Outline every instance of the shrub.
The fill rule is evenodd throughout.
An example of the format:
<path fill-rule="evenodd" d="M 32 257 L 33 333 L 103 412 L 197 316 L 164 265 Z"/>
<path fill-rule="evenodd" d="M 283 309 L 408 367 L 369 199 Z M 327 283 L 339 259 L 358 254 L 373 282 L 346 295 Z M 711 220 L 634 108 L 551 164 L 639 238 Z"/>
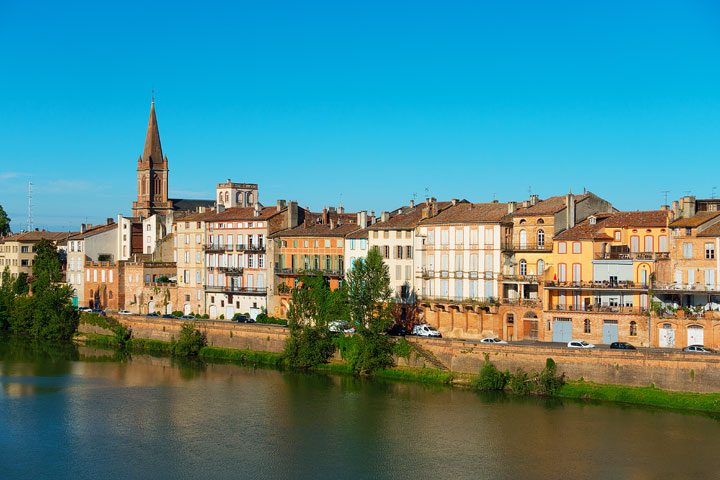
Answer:
<path fill-rule="evenodd" d="M 565 374 L 557 375 L 557 367 L 555 362 L 549 357 L 546 361 L 546 365 L 542 372 L 540 372 L 538 379 L 538 393 L 545 395 L 555 395 L 558 391 L 565 383 Z"/>
<path fill-rule="evenodd" d="M 398 357 L 408 359 L 412 351 L 412 346 L 404 337 L 394 343 L 393 348 L 393 353 Z"/>
<path fill-rule="evenodd" d="M 181 328 L 180 336 L 177 341 L 173 340 L 171 343 L 171 351 L 174 356 L 183 357 L 196 357 L 200 351 L 206 344 L 206 338 L 204 334 L 197 329 L 195 327 L 192 323 L 184 323 Z"/>
<path fill-rule="evenodd" d="M 302 328 L 296 327 L 291 330 L 291 333 L 286 342 L 284 354 L 284 358 L 287 365 L 294 368 L 306 369 L 315 367 L 321 364 L 326 363 L 333 354 L 335 349 L 329 331 L 324 327 L 314 327 L 306 326 Z"/>
<path fill-rule="evenodd" d="M 488 391 L 502 391 L 508 383 L 509 377 L 509 373 L 498 370 L 489 360 L 489 356 L 486 354 L 484 363 L 480 370 L 479 377 L 473 382 L 473 386 L 479 390 Z"/>
<path fill-rule="evenodd" d="M 199 317 L 199 318 L 204 319 L 209 319 L 209 314 L 204 314 Z"/>
<path fill-rule="evenodd" d="M 287 320 L 275 317 L 269 316 L 264 313 L 260 313 L 256 318 L 256 323 L 267 324 L 273 324 L 287 326 L 288 324 Z"/>
<path fill-rule="evenodd" d="M 532 376 L 521 368 L 518 368 L 514 374 L 510 375 L 509 383 L 508 384 L 513 393 L 520 395 L 529 395 L 535 390 L 537 373 Z"/>
<path fill-rule="evenodd" d="M 184 315 L 185 314 L 181 311 L 174 311 L 173 310 L 172 315 L 176 317 L 180 317 Z"/>

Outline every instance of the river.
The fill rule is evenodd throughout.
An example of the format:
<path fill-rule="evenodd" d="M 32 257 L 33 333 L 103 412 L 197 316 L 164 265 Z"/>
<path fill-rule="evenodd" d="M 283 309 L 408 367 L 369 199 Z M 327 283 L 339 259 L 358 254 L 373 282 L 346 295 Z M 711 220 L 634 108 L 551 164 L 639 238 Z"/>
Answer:
<path fill-rule="evenodd" d="M 0 338 L 0 477 L 4 479 L 365 479 L 499 479 L 566 478 L 639 479 L 720 478 L 720 424 L 716 418 L 635 407 L 480 394 L 464 389 L 249 368 L 230 364 L 179 364 L 170 359 L 145 356 L 119 359 L 111 352 L 82 348 L 34 347 Z"/>

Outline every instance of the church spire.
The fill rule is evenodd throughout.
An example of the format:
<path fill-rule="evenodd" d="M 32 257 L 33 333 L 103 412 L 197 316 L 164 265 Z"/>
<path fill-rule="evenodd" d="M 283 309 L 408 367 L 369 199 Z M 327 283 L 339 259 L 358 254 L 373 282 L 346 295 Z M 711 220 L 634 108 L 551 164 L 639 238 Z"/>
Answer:
<path fill-rule="evenodd" d="M 158 126 L 155 110 L 154 99 L 154 95 L 151 104 L 150 113 L 144 148 L 142 156 L 142 160 L 146 161 L 150 161 L 155 164 L 159 164 L 163 162 L 163 157 Z"/>

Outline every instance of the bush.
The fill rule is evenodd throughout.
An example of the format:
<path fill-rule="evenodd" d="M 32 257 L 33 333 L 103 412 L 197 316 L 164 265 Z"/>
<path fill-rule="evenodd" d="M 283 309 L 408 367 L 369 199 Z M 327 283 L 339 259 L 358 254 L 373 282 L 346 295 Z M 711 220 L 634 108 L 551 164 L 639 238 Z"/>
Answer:
<path fill-rule="evenodd" d="M 564 373 L 558 376 L 556 363 L 549 357 L 546 361 L 546 366 L 540 374 L 538 378 L 538 393 L 545 395 L 555 395 L 565 383 L 565 377 Z"/>
<path fill-rule="evenodd" d="M 393 353 L 398 357 L 409 359 L 411 353 L 413 349 L 411 344 L 404 338 L 401 338 L 394 343 L 393 348 Z"/>
<path fill-rule="evenodd" d="M 180 317 L 184 315 L 185 314 L 181 311 L 174 311 L 173 310 L 172 315 L 176 317 Z"/>
<path fill-rule="evenodd" d="M 516 372 L 510 376 L 509 382 L 508 384 L 513 393 L 520 395 L 529 395 L 535 390 L 537 373 L 532 376 L 526 372 L 522 368 L 518 368 Z"/>
<path fill-rule="evenodd" d="M 287 326 L 288 324 L 287 320 L 275 317 L 269 316 L 264 313 L 260 313 L 256 318 L 256 323 L 267 324 L 273 324 Z"/>
<path fill-rule="evenodd" d="M 325 327 L 316 327 L 306 326 L 302 328 L 296 327 L 291 330 L 291 333 L 286 342 L 284 354 L 284 358 L 287 365 L 294 368 L 306 369 L 315 367 L 321 364 L 326 363 L 333 354 L 335 350 L 330 333 Z"/>
<path fill-rule="evenodd" d="M 209 314 L 204 314 L 199 317 L 199 318 L 204 319 L 209 319 Z"/>
<path fill-rule="evenodd" d="M 509 378 L 509 373 L 498 370 L 489 360 L 489 357 L 486 353 L 484 365 L 481 367 L 479 377 L 473 382 L 473 386 L 477 389 L 485 391 L 503 391 L 508 382 Z"/>
<path fill-rule="evenodd" d="M 192 323 L 186 323 L 182 325 L 180 335 L 177 341 L 173 340 L 171 343 L 171 351 L 174 356 L 183 357 L 196 357 L 200 351 L 206 344 L 206 338 L 204 334 L 197 329 L 195 327 Z"/>

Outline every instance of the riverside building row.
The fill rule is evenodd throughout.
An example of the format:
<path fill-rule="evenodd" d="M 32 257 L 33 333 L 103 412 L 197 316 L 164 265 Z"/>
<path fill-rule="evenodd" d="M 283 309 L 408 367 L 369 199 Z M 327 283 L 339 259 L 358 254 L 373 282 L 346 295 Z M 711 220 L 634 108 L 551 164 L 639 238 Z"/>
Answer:
<path fill-rule="evenodd" d="M 79 232 L 29 232 L 0 239 L 0 268 L 8 267 L 13 275 L 31 272 L 33 243 L 48 237 L 64 251 L 67 283 L 73 288 L 76 305 L 132 311 L 139 314 L 179 312 L 229 320 L 238 313 L 265 313 L 286 316 L 292 290 L 306 274 L 322 274 L 332 289 L 340 286 L 355 263 L 376 247 L 387 265 L 399 322 L 429 322 L 448 337 L 477 338 L 492 335 L 511 340 L 565 341 L 581 338 L 597 344 L 623 340 L 634 344 L 676 348 L 695 343 L 720 346 L 720 200 L 687 196 L 657 210 L 621 212 L 593 192 L 542 197 L 534 195 L 521 202 L 474 202 L 458 199 L 414 201 L 386 212 L 346 212 L 342 207 L 311 211 L 294 201 L 278 200 L 273 206 L 262 205 L 257 183 L 218 182 L 212 199 L 169 199 L 169 160 L 162 152 L 155 107 L 152 103 L 143 151 L 137 162 L 137 200 L 132 203 L 132 216 L 117 215 L 101 225 L 82 225 Z"/>

